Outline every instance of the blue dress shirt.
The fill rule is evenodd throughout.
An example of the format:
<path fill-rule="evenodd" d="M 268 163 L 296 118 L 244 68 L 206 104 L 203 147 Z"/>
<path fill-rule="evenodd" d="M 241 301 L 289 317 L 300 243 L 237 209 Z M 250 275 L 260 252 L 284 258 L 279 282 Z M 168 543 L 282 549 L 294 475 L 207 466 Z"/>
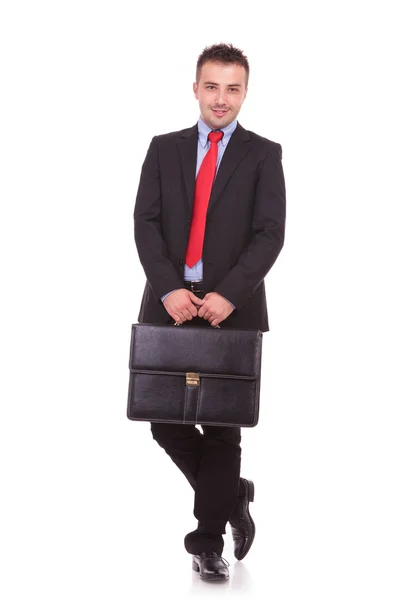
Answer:
<path fill-rule="evenodd" d="M 208 140 L 208 134 L 212 130 L 200 117 L 198 121 L 198 141 L 197 154 L 196 179 L 203 160 L 210 147 L 210 143 Z M 226 147 L 237 125 L 237 119 L 236 119 L 226 127 L 214 131 L 220 131 L 224 132 L 224 136 L 218 143 L 218 152 L 216 168 L 216 175 Z M 184 281 L 199 281 L 203 279 L 203 262 L 201 257 L 200 260 L 190 269 L 185 263 L 184 272 Z M 164 302 L 167 296 L 175 290 L 171 290 L 160 299 Z M 230 304 L 235 308 L 235 307 L 231 302 Z"/>

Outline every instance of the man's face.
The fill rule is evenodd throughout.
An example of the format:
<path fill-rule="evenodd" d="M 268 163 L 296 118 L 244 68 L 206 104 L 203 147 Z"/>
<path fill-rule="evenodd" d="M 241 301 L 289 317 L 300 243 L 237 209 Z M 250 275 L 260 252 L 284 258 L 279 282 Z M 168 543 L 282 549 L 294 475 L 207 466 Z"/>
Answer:
<path fill-rule="evenodd" d="M 223 128 L 230 124 L 237 116 L 244 101 L 247 94 L 247 89 L 245 85 L 246 70 L 242 66 L 234 64 L 224 64 L 208 61 L 202 66 L 200 79 L 198 84 L 193 83 L 193 90 L 196 98 L 199 102 L 201 117 L 208 126 L 213 129 L 218 129 Z"/>

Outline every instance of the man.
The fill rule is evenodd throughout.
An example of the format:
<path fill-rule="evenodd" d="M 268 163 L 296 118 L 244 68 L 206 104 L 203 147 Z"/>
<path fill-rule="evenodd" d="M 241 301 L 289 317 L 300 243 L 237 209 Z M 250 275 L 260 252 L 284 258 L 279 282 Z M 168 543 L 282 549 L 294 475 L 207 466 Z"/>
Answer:
<path fill-rule="evenodd" d="M 138 322 L 181 325 L 269 330 L 264 279 L 280 252 L 284 242 L 286 207 L 281 145 L 245 129 L 237 122 L 237 116 L 246 97 L 250 67 L 242 51 L 229 44 L 218 44 L 205 49 L 199 56 L 193 90 L 200 107 L 200 119 L 192 127 L 152 138 L 142 169 L 134 212 L 135 240 L 139 257 L 147 278 L 138 318 Z M 240 427 L 202 426 L 202 433 L 195 425 L 151 423 L 152 435 L 185 475 L 195 492 L 194 515 L 198 521 L 197 528 L 185 536 L 185 549 L 193 556 L 193 567 L 203 579 L 216 580 L 229 578 L 228 566 L 222 557 L 224 532 L 228 521 L 232 528 L 235 556 L 239 561 L 247 554 L 254 539 L 255 526 L 249 512 L 249 503 L 254 499 L 254 483 L 240 476 L 241 448 Z"/>

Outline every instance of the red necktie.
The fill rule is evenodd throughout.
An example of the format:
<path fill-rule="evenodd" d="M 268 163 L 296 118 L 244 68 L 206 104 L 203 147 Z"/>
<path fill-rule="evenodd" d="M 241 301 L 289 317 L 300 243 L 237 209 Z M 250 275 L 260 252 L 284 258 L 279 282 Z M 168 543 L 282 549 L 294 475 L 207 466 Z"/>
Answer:
<path fill-rule="evenodd" d="M 195 186 L 194 203 L 188 245 L 187 247 L 185 261 L 188 267 L 191 268 L 199 261 L 202 255 L 207 211 L 213 183 L 216 171 L 216 167 L 218 152 L 217 144 L 222 138 L 224 133 L 220 131 L 215 132 L 211 131 L 208 135 L 210 142 L 210 147 L 206 155 L 203 160 L 198 173 Z"/>

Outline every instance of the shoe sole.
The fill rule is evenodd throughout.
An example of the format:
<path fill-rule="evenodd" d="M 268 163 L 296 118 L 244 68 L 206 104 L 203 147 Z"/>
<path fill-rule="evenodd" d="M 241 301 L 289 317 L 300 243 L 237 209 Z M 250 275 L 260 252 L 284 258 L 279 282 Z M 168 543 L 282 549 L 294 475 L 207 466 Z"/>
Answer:
<path fill-rule="evenodd" d="M 241 554 L 240 557 L 234 557 L 238 560 L 243 560 L 243 558 L 247 555 L 250 550 L 254 540 L 256 531 L 255 524 L 250 514 L 250 508 L 249 511 L 249 515 L 250 521 L 252 525 L 253 530 L 253 534 L 251 538 L 249 538 L 248 547 L 245 553 Z M 251 481 L 246 480 L 247 484 L 247 491 L 248 499 L 249 503 L 254 501 L 255 489 L 254 483 Z"/>
<path fill-rule="evenodd" d="M 255 524 L 250 514 L 250 520 L 252 524 L 253 528 L 253 534 L 251 538 L 249 538 L 248 547 L 245 553 L 242 554 L 238 557 L 234 557 L 238 560 L 243 560 L 250 550 L 254 540 L 256 531 Z"/>
<path fill-rule="evenodd" d="M 248 481 L 248 494 L 249 502 L 253 502 L 254 500 L 255 489 L 254 484 L 252 481 Z"/>

